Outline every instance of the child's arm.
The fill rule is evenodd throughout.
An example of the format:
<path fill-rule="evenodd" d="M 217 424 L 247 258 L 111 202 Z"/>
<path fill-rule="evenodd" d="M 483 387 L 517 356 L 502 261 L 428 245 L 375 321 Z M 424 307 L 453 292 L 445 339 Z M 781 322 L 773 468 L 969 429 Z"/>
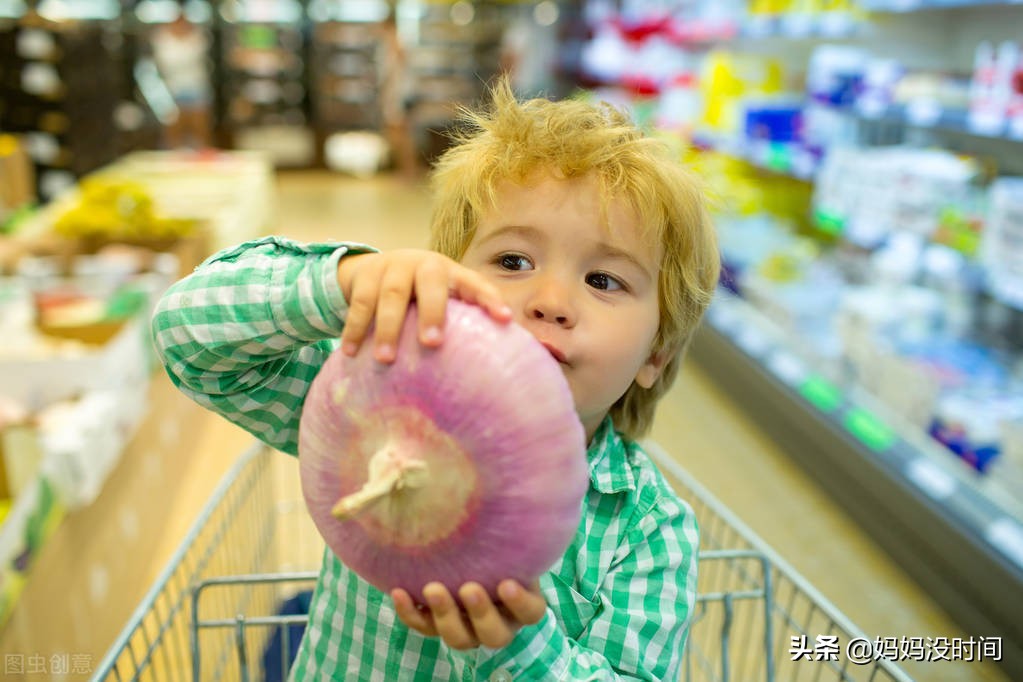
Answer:
<path fill-rule="evenodd" d="M 157 304 L 152 323 L 154 345 L 172 381 L 181 391 L 201 405 L 224 416 L 275 448 L 296 455 L 299 416 L 307 389 L 341 333 L 348 306 L 337 283 L 336 270 L 342 256 L 370 250 L 366 246 L 338 244 L 306 245 L 272 237 L 246 243 L 217 253 L 168 290 Z"/>
<path fill-rule="evenodd" d="M 505 610 L 522 614 L 509 637 L 502 633 L 499 619 L 492 604 L 468 608 L 464 615 L 448 595 L 442 601 L 442 608 L 434 614 L 418 612 L 404 593 L 395 602 L 397 613 L 406 624 L 424 634 L 441 637 L 449 647 L 476 658 L 476 679 L 493 679 L 492 672 L 504 669 L 512 679 L 545 680 L 674 680 L 679 678 L 682 651 L 687 637 L 692 608 L 695 601 L 697 531 L 693 514 L 675 497 L 663 497 L 630 530 L 627 541 L 615 551 L 612 566 L 595 598 L 595 613 L 575 640 L 560 627 L 554 609 L 570 612 L 577 605 L 560 602 L 558 590 L 545 591 L 550 606 L 535 615 L 531 590 L 520 589 L 516 607 Z M 497 641 L 488 648 L 487 642 L 496 637 Z M 471 650 L 483 642 L 477 652 Z"/>
<path fill-rule="evenodd" d="M 472 277 L 464 276 L 462 266 L 431 251 L 415 251 L 369 254 L 370 247 L 351 244 L 305 245 L 272 236 L 217 253 L 192 274 L 171 287 L 158 302 L 152 324 L 155 346 L 173 382 L 190 398 L 241 426 L 275 448 L 297 455 L 299 417 L 308 388 L 344 330 L 356 349 L 374 318 L 382 329 L 376 339 L 378 358 L 380 346 L 395 342 L 411 296 L 419 295 L 430 312 L 424 315 L 429 326 L 441 325 L 448 292 L 470 301 L 485 301 L 494 318 L 509 318 L 495 292 Z M 343 278 L 354 300 L 350 310 L 341 280 L 341 263 L 360 261 L 361 265 Z M 346 331 L 345 319 L 353 331 Z"/>

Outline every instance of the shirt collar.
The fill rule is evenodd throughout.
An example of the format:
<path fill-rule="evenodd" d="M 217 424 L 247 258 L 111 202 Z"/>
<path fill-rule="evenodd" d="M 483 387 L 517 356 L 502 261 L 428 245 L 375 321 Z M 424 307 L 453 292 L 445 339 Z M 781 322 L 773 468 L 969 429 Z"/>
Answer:
<path fill-rule="evenodd" d="M 610 416 L 606 416 L 595 433 L 587 449 L 587 455 L 589 460 L 591 484 L 600 493 L 614 493 L 636 489 L 636 482 L 631 468 L 628 462 L 625 444 L 620 434 L 615 430 Z"/>

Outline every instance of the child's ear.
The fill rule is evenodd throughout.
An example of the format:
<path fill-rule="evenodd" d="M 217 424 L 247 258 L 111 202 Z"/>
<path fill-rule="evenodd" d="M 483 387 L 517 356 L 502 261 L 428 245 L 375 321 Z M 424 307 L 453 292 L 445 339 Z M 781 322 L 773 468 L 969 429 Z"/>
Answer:
<path fill-rule="evenodd" d="M 635 382 L 644 389 L 650 389 L 659 377 L 673 354 L 667 349 L 653 350 L 647 361 L 640 368 L 635 378 Z"/>

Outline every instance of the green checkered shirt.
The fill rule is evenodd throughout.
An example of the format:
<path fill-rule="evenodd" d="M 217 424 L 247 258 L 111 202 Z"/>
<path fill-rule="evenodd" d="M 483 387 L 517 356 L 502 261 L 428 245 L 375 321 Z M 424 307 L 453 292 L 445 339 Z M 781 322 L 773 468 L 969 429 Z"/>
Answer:
<path fill-rule="evenodd" d="M 390 598 L 361 579 L 327 550 L 311 606 L 310 620 L 291 674 L 296 680 L 606 680 L 613 679 L 676 680 L 695 598 L 697 530 L 692 510 L 675 494 L 642 450 L 633 442 L 623 440 L 607 418 L 588 447 L 591 481 L 580 526 L 569 548 L 539 583 L 549 606 L 541 622 L 520 629 L 506 648 L 457 651 L 405 627 L 396 617 Z M 299 419 L 306 391 L 328 354 L 336 348 L 348 307 L 336 280 L 337 263 L 343 255 L 372 249 L 354 244 L 302 245 L 272 236 L 217 253 L 163 296 L 152 319 L 155 343 L 171 378 L 184 393 L 284 452 L 296 455 Z"/>

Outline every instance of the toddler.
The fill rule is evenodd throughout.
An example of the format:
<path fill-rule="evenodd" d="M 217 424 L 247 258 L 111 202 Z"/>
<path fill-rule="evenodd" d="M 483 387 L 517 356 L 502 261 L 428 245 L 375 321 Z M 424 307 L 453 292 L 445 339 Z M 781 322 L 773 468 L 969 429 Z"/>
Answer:
<path fill-rule="evenodd" d="M 719 263 L 715 238 L 698 185 L 658 140 L 644 135 L 614 108 L 577 101 L 517 100 L 505 81 L 494 87 L 490 109 L 467 113 L 454 144 L 439 160 L 432 176 L 436 200 L 430 249 L 379 253 L 361 243 L 301 244 L 272 236 L 217 253 L 164 295 L 153 318 L 154 338 L 168 373 L 181 391 L 286 453 L 297 454 L 298 425 L 307 389 L 328 354 L 339 346 L 350 355 L 369 342 L 379 363 L 394 362 L 398 335 L 411 300 L 419 310 L 418 341 L 428 347 L 444 343 L 446 300 L 452 296 L 479 305 L 500 323 L 516 322 L 528 330 L 561 365 L 587 436 L 590 483 L 578 532 L 561 559 L 534 584 L 500 583 L 497 603 L 476 583 L 466 583 L 453 595 L 437 581 L 425 587 L 420 608 L 404 590 L 380 593 L 326 551 L 306 631 L 291 673 L 295 680 L 610 680 L 677 680 L 696 593 L 697 528 L 691 509 L 675 494 L 636 442 L 650 427 L 658 399 L 667 391 L 716 285 Z"/>

